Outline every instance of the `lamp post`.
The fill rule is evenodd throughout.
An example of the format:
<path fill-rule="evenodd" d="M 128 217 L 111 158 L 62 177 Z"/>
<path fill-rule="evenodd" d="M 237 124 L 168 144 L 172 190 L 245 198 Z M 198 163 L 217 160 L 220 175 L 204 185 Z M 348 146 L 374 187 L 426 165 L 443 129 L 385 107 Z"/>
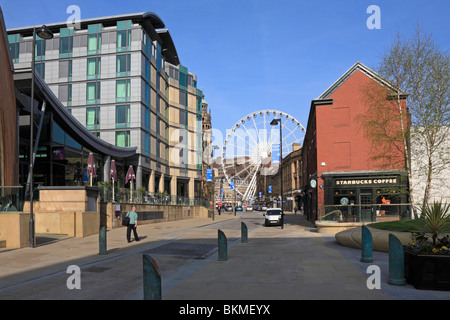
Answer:
<path fill-rule="evenodd" d="M 31 69 L 32 73 L 31 84 L 30 114 L 30 141 L 29 146 L 30 150 L 29 155 L 29 176 L 30 208 L 29 235 L 29 239 L 30 247 L 33 248 L 35 247 L 35 228 L 33 206 L 33 196 L 34 174 L 33 170 L 34 162 L 34 146 L 33 142 L 34 138 L 33 133 L 34 135 L 34 96 L 35 74 L 35 61 L 36 39 L 36 34 L 42 39 L 46 40 L 53 38 L 53 33 L 44 25 L 38 28 L 33 28 L 32 51 Z"/>
<path fill-rule="evenodd" d="M 284 227 L 284 220 L 283 201 L 283 178 L 282 159 L 282 131 L 281 118 L 279 119 L 273 119 L 270 123 L 270 125 L 275 126 L 279 124 L 280 147 L 280 164 L 279 162 L 280 170 L 280 191 L 282 218 L 281 228 L 283 229 Z"/>

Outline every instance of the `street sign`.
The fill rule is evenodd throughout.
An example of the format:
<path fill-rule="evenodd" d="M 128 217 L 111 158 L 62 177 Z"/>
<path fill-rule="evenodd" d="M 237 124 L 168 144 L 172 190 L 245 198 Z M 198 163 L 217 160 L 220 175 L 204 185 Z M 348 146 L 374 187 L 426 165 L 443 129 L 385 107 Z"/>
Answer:
<path fill-rule="evenodd" d="M 234 181 L 231 181 L 230 186 L 230 187 L 233 192 L 234 188 Z"/>
<path fill-rule="evenodd" d="M 207 168 L 207 173 L 206 171 L 207 178 L 207 182 L 211 182 L 213 181 L 212 174 L 212 170 L 211 168 Z"/>
<path fill-rule="evenodd" d="M 268 192 L 271 193 L 272 193 L 272 187 L 270 184 L 268 187 Z"/>

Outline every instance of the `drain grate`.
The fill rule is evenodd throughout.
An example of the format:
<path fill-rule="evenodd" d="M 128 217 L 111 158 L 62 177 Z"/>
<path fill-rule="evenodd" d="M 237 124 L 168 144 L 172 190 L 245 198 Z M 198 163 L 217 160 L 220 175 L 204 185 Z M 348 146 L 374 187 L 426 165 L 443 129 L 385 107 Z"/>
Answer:
<path fill-rule="evenodd" d="M 148 250 L 142 253 L 161 255 L 167 255 L 176 256 L 184 258 L 199 259 L 205 259 L 214 252 L 217 248 L 216 244 L 193 243 L 181 242 L 173 242 Z"/>
<path fill-rule="evenodd" d="M 85 271 L 87 272 L 100 273 L 108 270 L 112 268 L 105 267 L 93 266 L 91 267 L 90 267 L 84 270 Z"/>

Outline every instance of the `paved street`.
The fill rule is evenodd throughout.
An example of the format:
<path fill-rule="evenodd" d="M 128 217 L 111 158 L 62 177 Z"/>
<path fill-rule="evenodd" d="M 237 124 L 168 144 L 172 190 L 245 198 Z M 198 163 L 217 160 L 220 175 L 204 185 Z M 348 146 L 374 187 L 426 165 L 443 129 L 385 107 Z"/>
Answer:
<path fill-rule="evenodd" d="M 259 212 L 217 215 L 214 222 L 210 219 L 195 219 L 138 226 L 138 231 L 141 241 L 126 243 L 124 228 L 111 230 L 107 233 L 108 255 L 98 255 L 98 236 L 66 239 L 40 246 L 0 252 L 0 299 L 112 300 L 143 300 L 142 271 L 142 255 L 148 253 L 155 259 L 161 272 L 163 300 L 283 300 L 324 299 L 355 300 L 378 299 L 450 299 L 450 292 L 416 290 L 411 286 L 393 286 L 388 284 L 388 254 L 374 252 L 374 263 L 381 268 L 381 289 L 368 290 L 366 282 L 369 275 L 365 273 L 369 264 L 359 262 L 361 251 L 339 246 L 333 236 L 316 233 L 302 215 L 287 214 L 285 227 L 263 227 L 263 215 Z M 65 273 L 69 265 L 78 265 L 81 270 L 81 289 L 68 290 L 66 283 L 71 274 Z M 217 232 L 218 228 L 226 234 L 228 241 L 228 261 L 217 261 Z M 249 243 L 240 243 L 241 220 L 247 225 L 249 233 Z"/>

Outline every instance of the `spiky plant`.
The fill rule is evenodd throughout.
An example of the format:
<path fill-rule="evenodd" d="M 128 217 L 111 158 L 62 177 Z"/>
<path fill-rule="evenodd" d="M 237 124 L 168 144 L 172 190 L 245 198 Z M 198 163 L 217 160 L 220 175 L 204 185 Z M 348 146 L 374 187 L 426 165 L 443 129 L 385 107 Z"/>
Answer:
<path fill-rule="evenodd" d="M 450 205 L 435 201 L 432 205 L 428 205 L 421 208 L 421 218 L 423 221 L 423 232 L 430 233 L 433 243 L 435 247 L 438 236 L 443 233 L 449 230 L 450 226 L 450 215 L 449 217 L 450 209 Z"/>

